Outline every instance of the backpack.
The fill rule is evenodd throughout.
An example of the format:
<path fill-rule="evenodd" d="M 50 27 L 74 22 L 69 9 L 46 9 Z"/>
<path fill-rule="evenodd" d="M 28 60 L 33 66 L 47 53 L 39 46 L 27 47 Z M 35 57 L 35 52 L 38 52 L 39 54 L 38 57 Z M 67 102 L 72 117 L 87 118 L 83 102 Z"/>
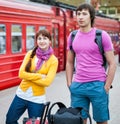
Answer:
<path fill-rule="evenodd" d="M 92 121 L 89 113 L 85 108 L 79 107 L 74 108 L 70 107 L 67 108 L 62 102 L 56 102 L 52 104 L 48 112 L 48 123 L 51 124 L 84 124 L 83 120 L 84 120 L 81 114 L 82 109 L 83 110 L 87 113 L 90 123 L 91 124 L 92 124 Z M 57 108 L 56 113 L 52 111 L 55 110 L 56 106 L 55 105 L 59 106 L 58 107 L 58 110 Z M 55 114 L 52 114 L 53 113 Z"/>
<path fill-rule="evenodd" d="M 102 43 L 102 30 L 97 29 L 96 31 L 96 35 L 95 42 L 98 46 L 101 54 L 102 54 L 103 60 L 103 62 L 102 67 L 103 65 L 106 71 L 107 68 L 107 64 L 106 57 L 105 57 L 103 48 Z M 78 30 L 74 30 L 71 35 L 72 42 L 71 42 L 70 49 L 71 50 L 74 52 L 73 48 L 72 47 L 72 43 L 74 41 L 75 35 L 76 35 Z"/>

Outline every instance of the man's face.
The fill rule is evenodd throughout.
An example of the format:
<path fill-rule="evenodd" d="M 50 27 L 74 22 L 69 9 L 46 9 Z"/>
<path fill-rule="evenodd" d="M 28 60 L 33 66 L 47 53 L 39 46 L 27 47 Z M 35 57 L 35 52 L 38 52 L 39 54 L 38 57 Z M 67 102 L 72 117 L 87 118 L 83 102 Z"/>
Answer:
<path fill-rule="evenodd" d="M 91 20 L 89 11 L 86 9 L 84 9 L 80 11 L 77 11 L 77 21 L 80 27 L 83 28 L 90 26 L 91 28 Z"/>

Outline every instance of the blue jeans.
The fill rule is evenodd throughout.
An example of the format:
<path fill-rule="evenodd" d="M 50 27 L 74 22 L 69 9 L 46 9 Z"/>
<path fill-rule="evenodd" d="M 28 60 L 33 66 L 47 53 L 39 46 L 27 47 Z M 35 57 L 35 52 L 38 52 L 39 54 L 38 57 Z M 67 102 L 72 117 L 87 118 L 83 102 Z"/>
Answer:
<path fill-rule="evenodd" d="M 40 117 L 42 115 L 44 108 L 44 104 L 39 104 L 28 101 L 20 98 L 16 95 L 10 107 L 6 116 L 6 124 L 18 124 L 18 122 L 17 122 L 22 115 L 25 111 L 27 108 L 28 112 L 29 118 L 36 117 Z"/>

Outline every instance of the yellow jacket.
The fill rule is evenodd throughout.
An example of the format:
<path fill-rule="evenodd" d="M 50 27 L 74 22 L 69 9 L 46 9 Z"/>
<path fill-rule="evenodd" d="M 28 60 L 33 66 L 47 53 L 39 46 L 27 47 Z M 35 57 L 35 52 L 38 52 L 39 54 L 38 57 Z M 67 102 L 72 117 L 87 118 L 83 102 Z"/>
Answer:
<path fill-rule="evenodd" d="M 25 69 L 26 65 L 28 62 L 30 58 L 31 52 L 33 51 L 29 51 L 26 55 L 20 68 L 19 72 L 19 76 L 22 80 L 20 84 L 20 88 L 24 91 L 25 91 L 30 87 L 32 87 L 34 97 L 35 96 L 39 96 L 45 94 L 45 87 L 49 86 L 52 82 L 56 74 L 58 65 L 58 59 L 53 55 L 51 55 L 49 59 L 44 63 L 43 64 L 40 70 L 36 72 L 34 72 L 35 68 L 35 60 L 36 56 L 35 55 L 31 62 L 31 66 L 30 71 L 32 72 L 26 72 Z M 46 75 L 46 77 L 44 78 L 42 78 L 42 74 Z"/>

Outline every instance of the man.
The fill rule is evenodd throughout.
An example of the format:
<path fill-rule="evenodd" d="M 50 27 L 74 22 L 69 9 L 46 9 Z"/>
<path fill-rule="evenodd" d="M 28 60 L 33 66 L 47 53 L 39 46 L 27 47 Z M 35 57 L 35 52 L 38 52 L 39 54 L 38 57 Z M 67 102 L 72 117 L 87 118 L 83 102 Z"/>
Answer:
<path fill-rule="evenodd" d="M 113 52 L 113 48 L 112 43 L 110 37 L 107 32 L 103 31 L 102 32 L 102 43 L 105 54 L 106 59 L 108 63 L 108 68 L 107 75 L 105 70 L 106 69 L 102 66 L 103 62 L 102 54 L 100 53 L 98 45 L 95 42 L 95 38 L 96 28 L 93 27 L 93 25 L 95 17 L 95 12 L 94 8 L 90 5 L 86 3 L 82 3 L 76 10 L 77 21 L 79 25 L 79 28 L 73 43 L 71 37 L 71 33 L 68 39 L 68 51 L 66 67 L 66 74 L 67 84 L 70 90 L 71 96 L 71 106 L 76 107 L 84 107 L 89 110 L 90 102 L 92 105 L 93 115 L 93 119 L 95 120 L 97 124 L 109 124 L 106 122 L 110 119 L 109 115 L 109 111 L 108 104 L 109 104 L 108 99 L 108 95 L 112 82 L 113 81 L 116 68 L 116 65 Z M 84 121 L 85 124 L 87 123 L 87 115 L 83 110 L 82 114 Z M 73 73 L 74 67 L 74 59 L 76 56 L 76 67 L 75 74 Z M 70 49 L 70 47 L 71 41 L 73 50 Z"/>

